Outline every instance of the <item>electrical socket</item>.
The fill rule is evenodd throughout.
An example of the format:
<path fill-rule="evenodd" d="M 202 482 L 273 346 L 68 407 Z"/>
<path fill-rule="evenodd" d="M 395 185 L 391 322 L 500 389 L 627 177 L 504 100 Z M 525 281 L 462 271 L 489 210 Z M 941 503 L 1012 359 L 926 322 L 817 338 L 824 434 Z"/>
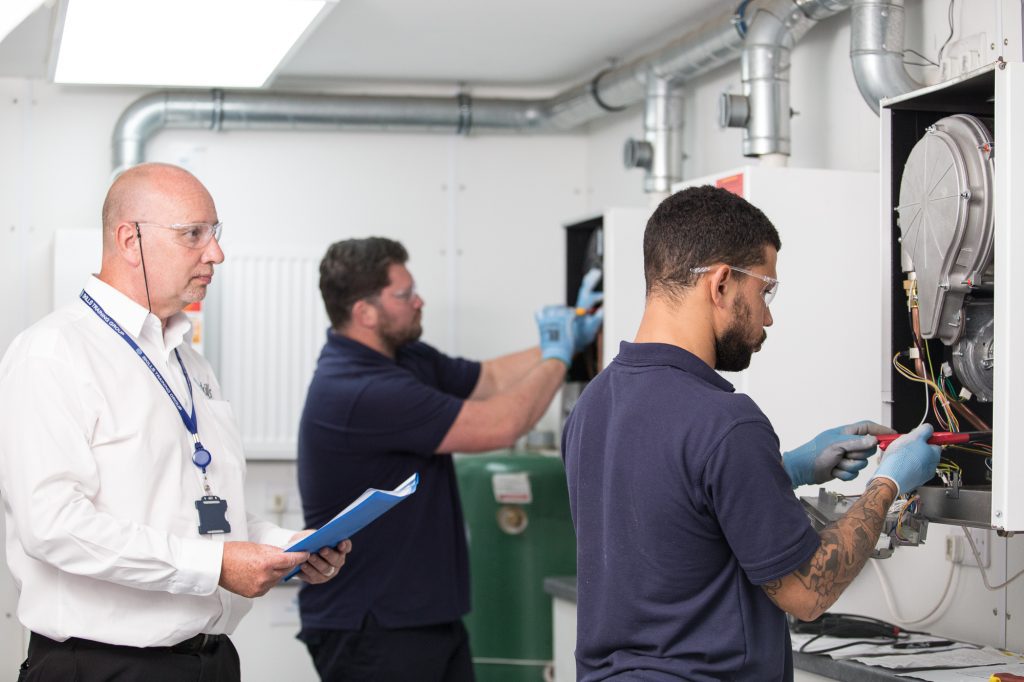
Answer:
<path fill-rule="evenodd" d="M 265 509 L 265 513 L 278 514 L 284 514 L 289 511 L 290 501 L 294 491 L 292 487 L 278 483 L 268 483 L 266 486 Z"/>
<path fill-rule="evenodd" d="M 991 531 L 987 529 L 967 528 L 967 532 L 970 533 L 981 560 L 980 568 L 988 568 L 991 562 L 990 551 L 990 539 Z M 959 537 L 965 546 L 963 561 L 963 566 L 979 566 L 978 562 L 970 548 L 965 537 Z"/>
<path fill-rule="evenodd" d="M 958 535 L 948 535 L 946 538 L 946 559 L 955 564 L 962 564 L 965 552 L 967 549 L 966 544 L 966 540 Z"/>
<path fill-rule="evenodd" d="M 965 536 L 960 531 L 946 536 L 946 557 L 948 561 L 965 566 L 979 566 Z M 970 533 L 981 560 L 980 568 L 987 568 L 991 562 L 989 545 L 990 547 L 989 537 L 990 531 L 983 529 L 968 528 L 966 532 Z"/>

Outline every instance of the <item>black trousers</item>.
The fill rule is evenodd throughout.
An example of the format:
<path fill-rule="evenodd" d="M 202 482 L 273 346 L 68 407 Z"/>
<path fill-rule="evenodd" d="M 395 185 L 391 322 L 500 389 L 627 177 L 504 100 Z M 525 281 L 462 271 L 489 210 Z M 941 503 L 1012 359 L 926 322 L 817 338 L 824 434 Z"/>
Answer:
<path fill-rule="evenodd" d="M 74 637 L 60 643 L 32 632 L 27 656 L 17 682 L 240 682 L 240 666 L 237 652 L 227 636 L 198 636 L 173 647 L 157 647 L 143 648 L 106 644 Z"/>
<path fill-rule="evenodd" d="M 304 629 L 298 637 L 306 644 L 322 682 L 473 682 L 474 678 L 468 635 L 461 620 L 438 625 L 397 629 L 383 629 L 369 614 L 361 629 L 356 631 L 341 631 Z"/>

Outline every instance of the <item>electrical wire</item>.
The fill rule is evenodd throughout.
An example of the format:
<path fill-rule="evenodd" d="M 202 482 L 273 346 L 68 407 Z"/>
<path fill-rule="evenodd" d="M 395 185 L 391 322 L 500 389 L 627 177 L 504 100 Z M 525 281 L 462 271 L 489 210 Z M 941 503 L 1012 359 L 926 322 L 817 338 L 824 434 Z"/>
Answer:
<path fill-rule="evenodd" d="M 1000 584 L 993 586 L 989 584 L 987 573 L 982 566 L 982 560 L 973 538 L 969 532 L 966 526 L 960 525 L 961 529 L 966 537 L 972 552 L 979 568 L 985 588 L 990 591 L 996 591 L 1004 588 L 1024 574 L 1024 568 Z"/>
<path fill-rule="evenodd" d="M 894 354 L 892 363 L 898 374 L 909 380 L 916 382 L 925 384 L 926 404 L 926 409 L 925 414 L 919 425 L 924 423 L 933 407 L 932 402 L 932 396 L 928 393 L 929 387 L 943 402 L 944 408 L 952 426 L 959 431 L 959 426 L 958 422 L 948 409 L 945 409 L 948 398 L 943 390 L 933 381 L 926 376 L 922 376 L 899 362 L 899 353 Z M 936 416 L 939 417 L 938 410 L 936 409 Z M 926 371 L 922 362 L 922 370 Z"/>
<path fill-rule="evenodd" d="M 903 63 L 917 66 L 933 66 L 938 67 L 939 65 L 937 62 L 933 61 L 923 54 L 912 49 L 905 49 L 903 54 L 909 53 L 913 54 L 925 60 L 926 63 L 921 63 L 904 60 Z"/>
<path fill-rule="evenodd" d="M 803 643 L 797 651 L 810 654 L 823 654 L 861 644 L 880 646 L 894 643 L 912 634 L 927 634 L 918 631 L 908 630 L 891 623 L 869 616 L 854 614 L 828 612 L 813 621 L 791 625 L 793 633 L 815 635 Z M 823 637 L 846 638 L 857 638 L 856 640 L 830 647 L 808 651 L 807 646 Z"/>
<path fill-rule="evenodd" d="M 954 23 L 953 18 L 954 0 L 950 0 L 947 13 L 948 17 L 948 22 L 950 31 L 949 35 L 941 47 L 939 48 L 937 60 L 941 63 L 943 52 L 953 38 L 954 32 Z"/>
<path fill-rule="evenodd" d="M 908 368 L 901 364 L 898 360 L 900 354 L 898 351 L 893 357 L 893 364 L 898 374 L 912 381 L 924 384 L 925 410 L 923 415 L 918 425 L 919 426 L 927 420 L 928 415 L 931 411 L 931 403 L 928 382 Z"/>
<path fill-rule="evenodd" d="M 959 431 L 959 424 L 956 419 L 952 416 L 949 404 L 949 398 L 941 385 L 933 380 L 933 386 L 936 392 L 933 398 L 933 406 L 934 404 L 935 396 L 941 396 L 943 410 L 946 414 L 946 421 L 943 427 L 951 431 Z M 928 372 L 933 379 L 937 376 L 934 370 L 934 367 L 930 353 L 930 344 L 923 343 L 926 355 Z M 939 418 L 938 410 L 936 408 L 935 413 L 937 418 Z M 939 383 L 943 380 L 939 378 Z"/>
<path fill-rule="evenodd" d="M 948 608 L 947 599 L 951 592 L 951 588 L 959 574 L 959 564 L 951 562 L 945 585 L 938 601 L 933 608 L 920 618 L 908 619 L 902 616 L 897 609 L 887 578 L 878 563 L 879 560 L 872 559 L 871 563 L 878 577 L 884 600 L 894 620 L 898 623 L 909 625 L 919 625 L 929 623 L 941 616 L 945 609 L 940 608 L 945 604 Z"/>
<path fill-rule="evenodd" d="M 823 633 L 813 637 L 802 644 L 798 650 L 799 653 L 816 654 L 823 654 L 858 645 L 870 645 L 879 646 L 892 644 L 897 642 L 900 639 L 896 636 L 869 640 L 857 640 L 826 648 L 808 651 L 805 647 L 821 638 L 829 635 Z"/>

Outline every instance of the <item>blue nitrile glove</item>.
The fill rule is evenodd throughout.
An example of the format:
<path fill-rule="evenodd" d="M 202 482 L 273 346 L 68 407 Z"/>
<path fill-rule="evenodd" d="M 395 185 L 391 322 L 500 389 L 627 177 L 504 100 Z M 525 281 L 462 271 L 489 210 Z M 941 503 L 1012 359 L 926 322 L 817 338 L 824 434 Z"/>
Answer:
<path fill-rule="evenodd" d="M 564 362 L 568 367 L 571 363 L 575 348 L 575 339 L 574 330 L 576 315 L 576 311 L 572 308 L 565 306 L 549 305 L 536 312 L 535 316 L 540 336 L 540 346 L 543 359 L 556 358 Z"/>
<path fill-rule="evenodd" d="M 577 309 L 582 309 L 585 313 L 589 313 L 594 307 L 603 301 L 604 295 L 600 292 L 594 292 L 594 289 L 602 277 L 602 270 L 596 267 L 589 270 L 582 279 L 575 305 Z"/>
<path fill-rule="evenodd" d="M 821 433 L 812 440 L 796 449 L 783 454 L 783 465 L 790 477 L 793 487 L 810 484 L 820 484 L 836 478 L 846 481 L 851 480 L 867 465 L 867 458 L 874 453 L 877 444 L 876 435 L 895 433 L 892 429 L 869 421 L 863 421 L 852 424 L 833 428 Z"/>
<path fill-rule="evenodd" d="M 601 308 L 593 314 L 583 315 L 579 315 L 579 308 L 577 308 L 574 323 L 574 329 L 575 343 L 574 352 L 578 353 L 582 351 L 594 341 L 598 332 L 603 324 L 604 310 Z"/>
<path fill-rule="evenodd" d="M 873 478 L 883 477 L 893 481 L 898 489 L 898 494 L 909 492 L 931 479 L 940 461 L 941 447 L 926 443 L 934 431 L 933 426 L 926 423 L 901 436 L 890 444 L 884 453 L 878 468 Z"/>

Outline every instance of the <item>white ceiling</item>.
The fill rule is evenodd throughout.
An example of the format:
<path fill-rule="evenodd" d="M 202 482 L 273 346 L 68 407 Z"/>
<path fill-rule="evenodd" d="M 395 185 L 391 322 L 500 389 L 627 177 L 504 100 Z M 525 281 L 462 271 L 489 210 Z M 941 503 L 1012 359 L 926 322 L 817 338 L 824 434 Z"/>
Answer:
<path fill-rule="evenodd" d="M 473 86 L 535 87 L 560 86 L 589 76 L 614 59 L 622 59 L 654 49 L 730 6 L 714 0 L 522 0 L 514 3 L 499 3 L 492 0 L 340 0 L 281 68 L 273 85 L 333 86 L 356 82 L 454 84 Z M 0 76 L 47 78 L 55 12 L 52 0 L 33 13 L 0 44 Z M 134 49 L 145 49 L 145 45 L 133 45 L 130 36 L 125 37 L 126 59 Z M 202 49 L 202 45 L 190 45 L 182 35 L 182 49 Z"/>

